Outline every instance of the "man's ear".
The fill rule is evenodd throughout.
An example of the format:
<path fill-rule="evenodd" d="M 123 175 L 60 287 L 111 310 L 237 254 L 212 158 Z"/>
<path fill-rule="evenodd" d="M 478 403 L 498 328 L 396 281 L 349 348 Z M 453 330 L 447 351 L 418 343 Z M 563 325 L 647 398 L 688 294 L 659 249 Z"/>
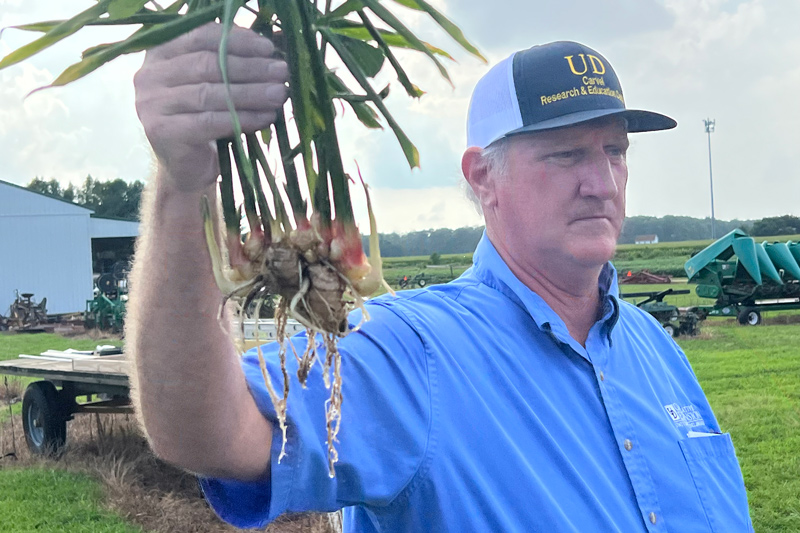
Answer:
<path fill-rule="evenodd" d="M 496 203 L 496 198 L 494 188 L 494 182 L 489 174 L 489 167 L 482 158 L 482 149 L 478 147 L 469 147 L 464 153 L 462 157 L 462 173 L 480 202 L 485 212 L 487 207 L 492 206 Z"/>

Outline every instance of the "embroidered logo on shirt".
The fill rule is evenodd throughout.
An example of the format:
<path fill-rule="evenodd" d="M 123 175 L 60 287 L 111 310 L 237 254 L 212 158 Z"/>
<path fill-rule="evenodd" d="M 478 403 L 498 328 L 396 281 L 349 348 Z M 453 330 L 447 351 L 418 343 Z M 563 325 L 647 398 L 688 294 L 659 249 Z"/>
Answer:
<path fill-rule="evenodd" d="M 694 405 L 680 406 L 676 403 L 664 405 L 668 414 L 676 425 L 690 428 L 705 425 L 704 421 L 699 412 Z"/>

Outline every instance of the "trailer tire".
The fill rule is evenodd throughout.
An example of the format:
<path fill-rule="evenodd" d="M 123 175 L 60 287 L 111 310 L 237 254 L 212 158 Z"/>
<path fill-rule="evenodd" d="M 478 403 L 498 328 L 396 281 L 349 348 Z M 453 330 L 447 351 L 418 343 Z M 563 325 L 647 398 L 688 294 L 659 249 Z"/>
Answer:
<path fill-rule="evenodd" d="M 758 310 L 750 308 L 745 308 L 740 311 L 737 318 L 740 324 L 745 325 L 749 325 L 754 326 L 762 324 L 762 319 L 761 314 Z"/>
<path fill-rule="evenodd" d="M 426 286 L 427 282 L 425 278 L 422 278 L 418 279 L 417 283 L 420 288 L 422 288 Z"/>
<path fill-rule="evenodd" d="M 29 384 L 24 394 L 22 405 L 23 428 L 27 445 L 32 454 L 53 457 L 58 457 L 61 453 L 66 442 L 66 419 L 60 406 L 58 393 L 54 385 L 48 381 L 40 381 Z"/>

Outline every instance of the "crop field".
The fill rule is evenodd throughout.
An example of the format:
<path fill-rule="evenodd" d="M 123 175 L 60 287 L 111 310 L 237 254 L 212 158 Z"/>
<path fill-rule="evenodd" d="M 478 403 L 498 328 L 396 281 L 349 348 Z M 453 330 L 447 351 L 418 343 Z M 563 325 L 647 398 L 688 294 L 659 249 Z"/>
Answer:
<path fill-rule="evenodd" d="M 626 244 L 618 246 L 616 254 L 612 261 L 618 272 L 637 271 L 646 269 L 653 273 L 666 274 L 676 277 L 686 277 L 683 264 L 694 254 L 714 242 L 710 240 L 667 242 L 645 245 Z M 440 256 L 439 265 L 431 265 L 430 256 L 384 257 L 385 280 L 397 289 L 397 280 L 405 275 L 411 277 L 422 272 L 441 283 L 451 280 L 449 266 L 453 265 L 453 273 L 457 276 L 472 264 L 472 253 L 468 254 L 444 254 Z M 753 237 L 758 244 L 763 241 L 794 242 L 800 241 L 800 235 L 785 235 L 783 236 Z"/>

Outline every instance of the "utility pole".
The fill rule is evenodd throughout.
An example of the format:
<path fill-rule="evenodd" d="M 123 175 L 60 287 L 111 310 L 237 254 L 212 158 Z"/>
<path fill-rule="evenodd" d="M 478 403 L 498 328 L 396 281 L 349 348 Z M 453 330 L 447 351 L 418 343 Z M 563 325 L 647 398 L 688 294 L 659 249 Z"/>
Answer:
<path fill-rule="evenodd" d="M 711 236 L 712 240 L 716 240 L 714 204 L 713 179 L 712 168 L 711 145 L 711 135 L 715 130 L 715 120 L 711 119 L 704 119 L 705 130 L 708 136 L 709 171 L 711 206 Z"/>

